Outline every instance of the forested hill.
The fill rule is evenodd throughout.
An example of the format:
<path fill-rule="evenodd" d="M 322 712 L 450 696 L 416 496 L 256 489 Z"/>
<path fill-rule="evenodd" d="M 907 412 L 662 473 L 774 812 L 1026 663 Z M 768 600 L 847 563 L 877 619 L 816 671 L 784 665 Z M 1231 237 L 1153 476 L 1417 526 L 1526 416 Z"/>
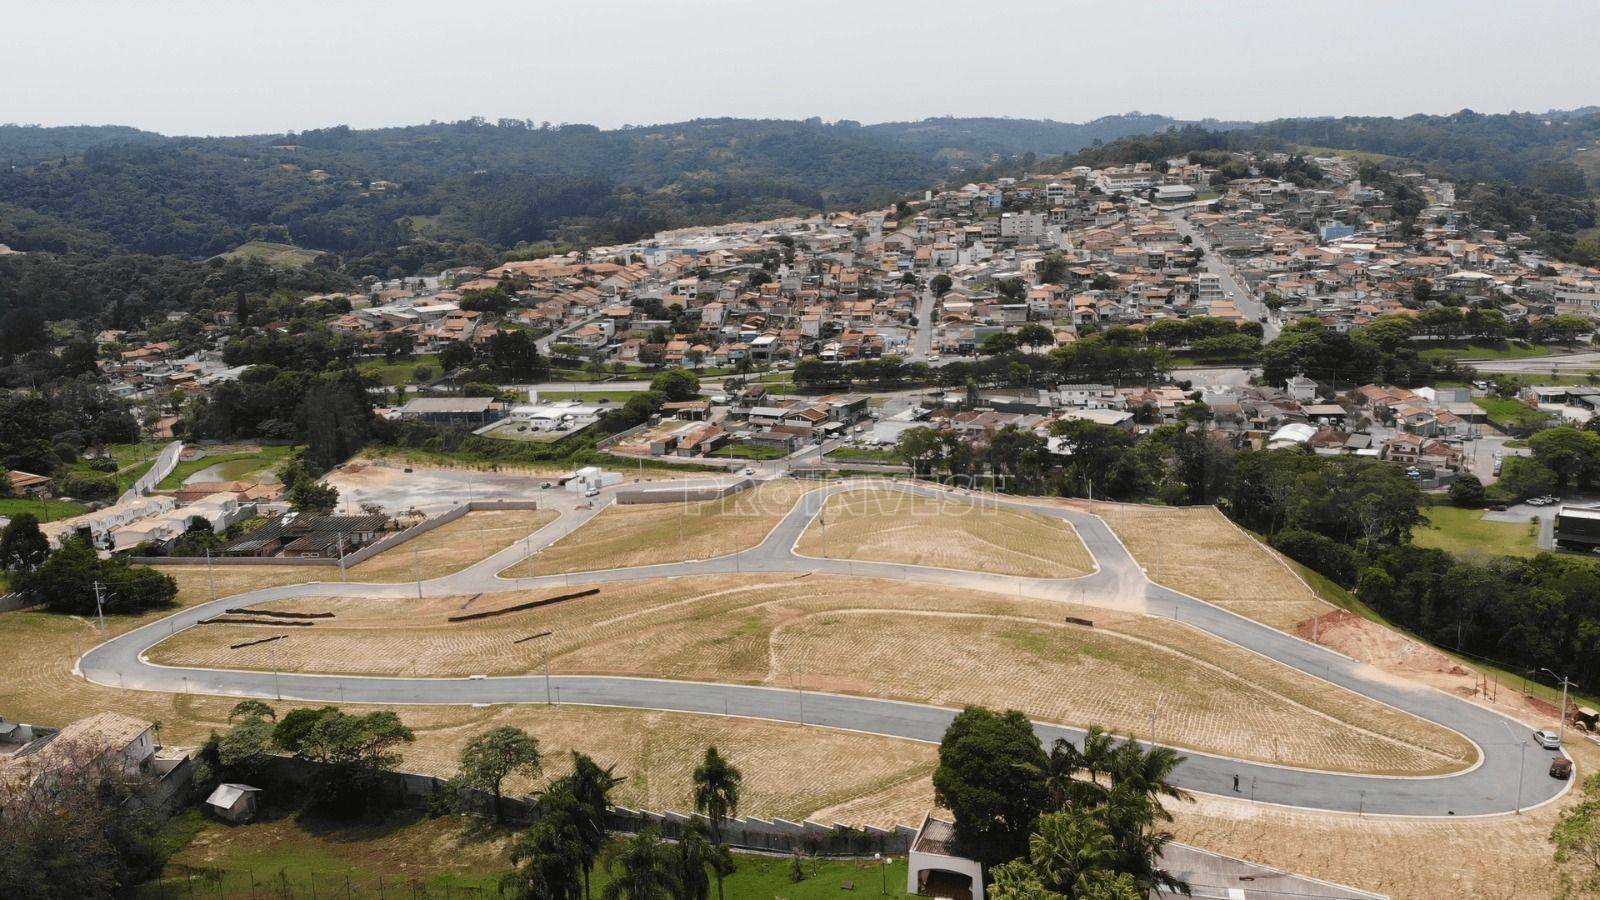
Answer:
<path fill-rule="evenodd" d="M 974 176 L 987 166 L 1026 154 L 1050 155 L 1174 124 L 1168 117 L 1134 114 L 1081 124 L 1005 119 L 941 119 L 864 126 L 851 122 L 708 119 L 668 125 L 604 130 L 582 124 L 553 127 L 518 121 L 454 123 L 366 130 L 341 127 L 293 134 L 223 138 L 166 138 L 130 129 L 0 129 L 0 241 L 25 250 L 157 253 L 203 258 L 256 238 L 350 255 L 376 252 L 419 238 L 506 247 L 545 240 L 574 243 L 628 240 L 665 227 L 880 203 L 951 177 Z"/>

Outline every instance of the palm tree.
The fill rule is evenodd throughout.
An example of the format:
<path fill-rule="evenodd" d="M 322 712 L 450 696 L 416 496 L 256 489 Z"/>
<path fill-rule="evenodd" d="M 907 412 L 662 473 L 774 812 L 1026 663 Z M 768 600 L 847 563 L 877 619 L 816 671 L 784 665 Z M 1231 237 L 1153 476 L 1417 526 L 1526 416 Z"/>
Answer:
<path fill-rule="evenodd" d="M 693 772 L 694 791 L 693 796 L 694 808 L 709 819 L 713 842 L 720 848 L 722 844 L 722 824 L 725 819 L 737 816 L 742 776 L 738 768 L 719 754 L 715 746 L 710 745 L 702 761 Z M 718 891 L 718 900 L 723 900 L 723 877 L 733 871 L 732 858 L 723 853 L 719 864 L 714 867 Z"/>
<path fill-rule="evenodd" d="M 572 773 L 554 782 L 547 795 L 565 791 L 575 800 L 575 816 L 583 852 L 583 897 L 590 897 L 590 872 L 608 841 L 607 822 L 610 791 L 625 779 L 615 774 L 615 766 L 603 767 L 585 754 L 574 751 L 572 755 Z"/>
<path fill-rule="evenodd" d="M 1071 896 L 1084 875 L 1094 870 L 1111 867 L 1116 861 L 1116 852 L 1112 835 L 1104 823 L 1087 811 L 1074 810 L 1066 812 L 1047 814 L 1039 818 L 1036 830 L 1029 842 L 1029 859 L 1045 887 Z"/>
<path fill-rule="evenodd" d="M 516 868 L 501 879 L 501 891 L 520 900 L 578 900 L 585 888 L 587 869 L 584 860 L 584 845 L 578 822 L 573 818 L 569 794 L 562 793 L 559 799 L 548 798 L 542 819 L 513 843 L 510 856 Z"/>
<path fill-rule="evenodd" d="M 602 900 L 671 900 L 678 895 L 679 889 L 671 852 L 654 828 L 648 828 L 628 840 L 612 845 L 605 864 L 611 880 L 602 891 Z"/>
<path fill-rule="evenodd" d="M 1052 808 L 1059 811 L 1074 806 L 1096 807 L 1104 803 L 1107 791 L 1100 779 L 1101 774 L 1108 772 L 1112 764 L 1114 752 L 1114 739 L 1099 726 L 1091 726 L 1086 733 L 1082 749 L 1065 739 L 1057 739 L 1052 745 L 1048 762 L 1047 782 Z"/>
<path fill-rule="evenodd" d="M 691 821 L 684 829 L 677 843 L 673 858 L 677 891 L 675 900 L 707 900 L 711 886 L 707 868 L 716 870 L 718 862 L 717 857 L 726 851 L 712 843 L 706 827 L 700 821 Z"/>

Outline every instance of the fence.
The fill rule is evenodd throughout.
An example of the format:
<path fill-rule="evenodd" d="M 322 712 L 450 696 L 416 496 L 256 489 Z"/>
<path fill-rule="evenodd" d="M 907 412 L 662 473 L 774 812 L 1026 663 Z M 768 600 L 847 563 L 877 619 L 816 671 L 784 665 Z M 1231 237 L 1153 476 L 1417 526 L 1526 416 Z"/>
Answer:
<path fill-rule="evenodd" d="M 813 857 L 860 857 L 875 854 L 898 855 L 907 853 L 917 831 L 904 825 L 886 829 L 869 826 L 854 827 L 836 823 L 793 822 L 777 818 L 767 820 L 748 816 L 723 821 L 720 831 L 725 843 L 738 849 L 767 853 L 788 854 L 798 849 Z M 445 780 L 434 776 L 396 771 L 384 773 L 380 788 L 384 800 L 396 807 L 418 810 L 428 810 L 431 798 L 445 787 Z M 610 809 L 607 825 L 610 831 L 633 833 L 655 826 L 667 839 L 677 839 L 691 821 L 709 822 L 704 816 L 630 809 L 621 806 Z M 314 778 L 319 764 L 289 757 L 274 757 L 271 773 L 282 782 L 301 786 Z M 506 796 L 501 799 L 501 814 L 506 821 L 530 825 L 539 818 L 539 800 L 531 797 Z M 463 790 L 456 795 L 457 802 L 473 814 L 487 817 L 493 814 L 493 796 L 485 792 Z"/>
<path fill-rule="evenodd" d="M 176 468 L 183 448 L 182 441 L 174 441 L 165 446 L 148 471 L 137 480 L 119 498 L 118 502 L 124 502 L 150 493 Z"/>
<path fill-rule="evenodd" d="M 357 565 L 381 553 L 459 519 L 469 512 L 480 511 L 539 509 L 538 501 L 500 500 L 472 500 L 344 556 L 342 562 L 346 568 Z M 165 565 L 211 565 L 232 566 L 248 565 L 341 566 L 341 560 L 336 558 L 230 557 L 206 557 L 131 557 L 130 561 L 135 563 Z"/>

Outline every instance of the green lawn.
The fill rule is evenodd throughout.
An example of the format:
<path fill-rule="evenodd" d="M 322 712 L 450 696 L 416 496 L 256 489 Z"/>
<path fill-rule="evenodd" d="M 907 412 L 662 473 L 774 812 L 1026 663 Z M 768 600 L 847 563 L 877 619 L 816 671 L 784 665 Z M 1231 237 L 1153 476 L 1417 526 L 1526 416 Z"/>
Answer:
<path fill-rule="evenodd" d="M 1414 531 L 1413 540 L 1418 546 L 1443 550 L 1455 554 L 1479 553 L 1492 555 L 1533 556 L 1538 552 L 1536 524 L 1487 521 L 1482 518 L 1485 511 L 1440 505 L 1425 509 L 1426 524 Z"/>
<path fill-rule="evenodd" d="M 551 402 L 571 400 L 586 403 L 622 404 L 634 397 L 648 392 L 641 390 L 584 390 L 546 389 L 539 392 L 540 402 Z"/>
<path fill-rule="evenodd" d="M 761 460 L 773 460 L 780 459 L 788 455 L 787 451 L 779 447 L 741 442 L 737 442 L 721 447 L 706 455 L 710 457 Z"/>
<path fill-rule="evenodd" d="M 200 471 L 220 464 L 223 469 L 216 480 L 238 480 L 253 472 L 275 467 L 293 448 L 286 445 L 262 446 L 256 451 L 210 454 L 195 460 L 181 460 L 170 474 L 158 484 L 158 490 L 175 490 L 190 476 Z"/>
<path fill-rule="evenodd" d="M 1473 403 L 1486 412 L 1490 421 L 1502 427 L 1535 429 L 1543 425 L 1550 417 L 1545 413 L 1515 399 L 1488 396 L 1473 398 Z"/>
<path fill-rule="evenodd" d="M 384 386 L 393 387 L 415 382 L 413 373 L 418 365 L 428 365 L 433 371 L 433 377 L 438 377 L 443 374 L 437 354 L 425 354 L 420 356 L 407 357 L 390 362 L 380 359 L 373 359 L 362 362 L 358 367 L 359 374 L 377 377 Z"/>
<path fill-rule="evenodd" d="M 15 497 L 0 498 L 0 516 L 10 517 L 23 513 L 31 513 L 43 521 L 53 521 L 81 514 L 88 511 L 88 507 L 79 503 L 57 500 L 42 501 L 34 499 Z"/>
<path fill-rule="evenodd" d="M 108 448 L 119 469 L 114 473 L 102 472 L 93 468 L 87 458 L 81 458 L 67 467 L 68 471 L 75 474 L 98 477 L 110 475 L 116 479 L 119 493 L 127 489 L 146 472 L 168 442 L 164 441 L 146 441 L 137 443 L 112 445 Z"/>
<path fill-rule="evenodd" d="M 1429 360 L 1450 359 L 1466 360 L 1471 359 L 1522 359 L 1552 355 L 1559 347 L 1534 344 L 1518 340 L 1495 342 L 1428 341 L 1417 343 L 1422 357 Z"/>
<path fill-rule="evenodd" d="M 288 244 L 264 241 L 250 241 L 228 252 L 221 254 L 216 258 L 227 259 L 254 260 L 277 266 L 303 267 L 309 265 L 322 255 L 322 251 L 310 250 Z"/>
<path fill-rule="evenodd" d="M 140 898 L 237 897 L 390 897 L 498 896 L 499 878 L 511 868 L 502 846 L 513 830 L 462 817 L 424 818 L 412 813 L 396 813 L 384 821 L 349 825 L 277 816 L 244 826 L 224 826 L 191 809 L 174 819 L 161 838 L 167 861 L 160 880 L 142 886 L 133 895 Z M 858 895 L 905 897 L 906 863 L 902 857 L 882 865 L 870 859 L 806 859 L 804 880 L 793 882 L 789 858 L 736 854 L 737 870 L 723 882 L 726 897 L 801 900 Z M 592 894 L 597 897 L 610 879 L 602 863 L 592 875 Z"/>
<path fill-rule="evenodd" d="M 841 447 L 826 454 L 825 458 L 839 461 L 888 464 L 904 464 L 904 461 L 896 449 L 876 449 L 845 447 Z"/>

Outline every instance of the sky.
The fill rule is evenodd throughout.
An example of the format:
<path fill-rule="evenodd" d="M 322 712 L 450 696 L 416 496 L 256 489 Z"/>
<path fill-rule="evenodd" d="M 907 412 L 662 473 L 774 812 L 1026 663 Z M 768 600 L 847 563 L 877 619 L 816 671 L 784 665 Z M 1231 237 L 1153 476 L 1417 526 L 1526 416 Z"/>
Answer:
<path fill-rule="evenodd" d="M 620 126 L 714 116 L 846 119 L 873 122 L 940 116 L 1004 116 L 1078 121 L 1135 110 L 1181 117 L 1257 120 L 1289 116 L 1531 111 L 1599 104 L 1600 4 L 1587 0 L 1340 0 L 1212 0 L 1056 0 L 916 0 L 564 0 L 4 0 L 0 16 L 0 122 L 40 124 L 126 124 L 170 134 L 272 133 L 341 124 L 369 127 L 483 116 Z"/>

